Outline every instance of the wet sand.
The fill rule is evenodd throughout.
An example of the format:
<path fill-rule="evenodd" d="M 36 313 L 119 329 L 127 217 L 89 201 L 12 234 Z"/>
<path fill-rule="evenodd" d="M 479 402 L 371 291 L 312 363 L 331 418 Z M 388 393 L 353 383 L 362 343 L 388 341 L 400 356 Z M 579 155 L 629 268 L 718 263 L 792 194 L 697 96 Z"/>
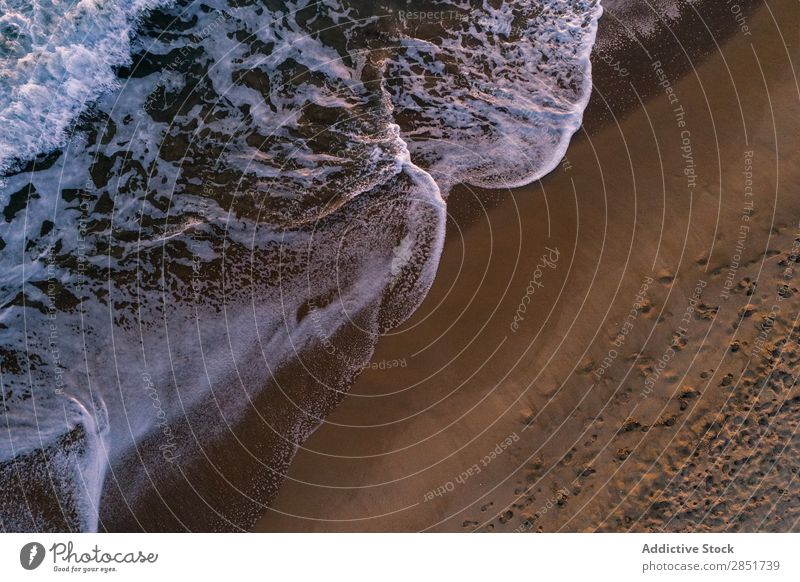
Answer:
<path fill-rule="evenodd" d="M 600 64 L 584 130 L 577 135 L 561 167 L 541 182 L 510 192 L 457 191 L 450 197 L 447 241 L 435 284 L 419 312 L 381 340 L 371 362 L 345 400 L 301 448 L 276 499 L 256 527 L 258 531 L 727 531 L 797 531 L 799 394 L 794 384 L 800 353 L 794 327 L 800 304 L 793 266 L 800 232 L 800 163 L 797 159 L 800 95 L 791 62 L 800 62 L 798 8 L 794 1 L 772 1 L 746 16 L 747 31 L 731 12 L 692 30 L 676 29 L 672 42 L 643 40 L 620 64 L 628 74 Z M 695 38 L 714 48 L 705 59 L 689 62 Z"/>

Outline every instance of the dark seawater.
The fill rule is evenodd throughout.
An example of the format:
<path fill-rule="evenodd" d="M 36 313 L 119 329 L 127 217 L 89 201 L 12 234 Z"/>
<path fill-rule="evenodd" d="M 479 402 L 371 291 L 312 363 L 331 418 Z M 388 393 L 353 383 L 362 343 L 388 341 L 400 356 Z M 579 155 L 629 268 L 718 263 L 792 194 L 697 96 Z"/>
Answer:
<path fill-rule="evenodd" d="M 0 238 L 0 355 L 3 421 L 0 437 L 0 514 L 3 529 L 197 529 L 234 530 L 251 526 L 275 493 L 295 449 L 346 394 L 383 333 L 407 319 L 425 297 L 435 275 L 444 235 L 446 195 L 454 184 L 507 188 L 536 180 L 555 167 L 580 123 L 591 89 L 589 58 L 601 10 L 597 1 L 298 2 L 220 1 L 174 3 L 146 12 L 154 3 L 133 3 L 138 12 L 115 12 L 114 30 L 136 29 L 124 56 L 104 54 L 93 77 L 81 78 L 67 65 L 55 81 L 20 65 L 33 46 L 18 28 L 0 63 L 15 117 L 0 117 L 12 129 L 0 144 L 4 225 Z M 87 58 L 107 46 L 101 41 L 65 47 Z M 32 117 L 49 94 L 56 119 Z M 39 79 L 37 91 L 21 91 L 26 74 Z"/>

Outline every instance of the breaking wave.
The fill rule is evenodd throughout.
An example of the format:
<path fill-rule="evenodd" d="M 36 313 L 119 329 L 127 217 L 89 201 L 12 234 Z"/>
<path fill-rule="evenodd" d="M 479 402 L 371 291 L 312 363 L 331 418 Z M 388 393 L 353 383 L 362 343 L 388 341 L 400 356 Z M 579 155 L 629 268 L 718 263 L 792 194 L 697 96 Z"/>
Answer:
<path fill-rule="evenodd" d="M 5 529 L 248 528 L 271 498 L 294 451 L 341 399 L 370 356 L 380 335 L 408 318 L 423 300 L 435 276 L 445 232 L 445 197 L 455 183 L 494 188 L 522 185 L 545 175 L 559 162 L 582 117 L 591 89 L 589 56 L 601 10 L 596 0 L 407 2 L 210 0 L 166 6 L 151 2 L 81 2 L 71 7 L 58 2 L 3 0 L 2 28 L 11 31 L 0 46 L 4 138 L 0 143 L 5 228 L 0 239 L 0 321 L 3 425 L 0 440 L 0 511 Z M 186 480 L 187 471 L 201 461 L 217 467 L 249 455 L 258 461 L 247 476 L 220 476 L 235 494 L 215 500 L 215 508 L 160 501 L 163 515 L 145 525 L 135 506 Z M 214 450 L 213 442 L 247 442 L 240 455 Z M 66 30 L 54 48 L 40 30 Z M 150 12 L 131 41 L 128 33 L 145 10 Z M 241 429 L 257 415 L 261 430 Z"/>

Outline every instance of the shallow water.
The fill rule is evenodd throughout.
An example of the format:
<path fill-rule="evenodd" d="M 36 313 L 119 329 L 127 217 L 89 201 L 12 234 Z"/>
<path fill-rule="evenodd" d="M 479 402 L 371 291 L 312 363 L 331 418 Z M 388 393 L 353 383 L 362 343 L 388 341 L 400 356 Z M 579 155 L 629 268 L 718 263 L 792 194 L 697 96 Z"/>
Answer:
<path fill-rule="evenodd" d="M 5 529 L 97 529 L 101 492 L 109 473 L 137 475 L 125 484 L 124 504 L 135 506 L 140 493 L 160 479 L 182 479 L 182 469 L 214 443 L 229 439 L 267 391 L 296 391 L 275 380 L 286 369 L 301 368 L 307 387 L 281 416 L 276 472 L 342 396 L 369 358 L 380 334 L 404 321 L 425 297 L 435 275 L 444 235 L 446 194 L 457 182 L 491 188 L 525 184 L 549 172 L 560 160 L 581 119 L 591 88 L 589 56 L 601 10 L 597 1 L 517 2 L 231 2 L 180 2 L 147 12 L 156 3 L 83 3 L 67 11 L 60 3 L 14 4 L 15 13 L 39 15 L 15 20 L 13 36 L 6 13 L 1 19 L 7 39 L 0 54 L 5 103 L 0 158 L 5 223 L 0 273 L 3 434 L 0 440 L 0 478 L 10 485 L 21 458 L 32 490 L 46 484 L 32 499 L 0 496 Z M 51 11 L 49 18 L 71 32 L 43 39 L 30 24 Z M 275 486 L 255 483 L 248 490 L 254 504 L 268 502 Z M 258 515 L 238 515 L 219 527 L 251 523 Z M 108 50 L 108 38 L 126 38 L 134 27 L 138 34 Z M 270 465 L 270 451 L 260 451 L 260 462 Z M 42 46 L 59 45 L 45 59 Z"/>

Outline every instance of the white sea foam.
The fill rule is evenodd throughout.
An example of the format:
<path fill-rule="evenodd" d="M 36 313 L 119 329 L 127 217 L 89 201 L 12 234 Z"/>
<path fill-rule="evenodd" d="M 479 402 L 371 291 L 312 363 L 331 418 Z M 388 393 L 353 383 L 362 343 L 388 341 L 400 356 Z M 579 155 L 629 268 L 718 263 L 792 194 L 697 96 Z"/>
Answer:
<path fill-rule="evenodd" d="M 387 84 L 397 108 L 412 119 L 403 127 L 413 153 L 431 173 L 444 191 L 461 182 L 488 188 L 522 186 L 550 172 L 562 159 L 571 137 L 578 129 L 591 92 L 591 70 L 590 57 L 601 9 L 596 0 L 573 0 L 568 2 L 537 2 L 504 3 L 497 7 L 488 2 L 470 12 L 464 25 L 446 28 L 436 42 L 421 41 L 407 33 L 401 36 L 402 48 L 387 63 Z"/>
<path fill-rule="evenodd" d="M 16 160 L 26 161 L 37 154 L 62 145 L 69 125 L 88 103 L 118 84 L 112 67 L 130 63 L 130 37 L 133 28 L 145 12 L 157 6 L 167 4 L 168 0 L 0 0 L 0 173 Z"/>
<path fill-rule="evenodd" d="M 207 443 L 248 412 L 251 396 L 268 388 L 275 372 L 296 361 L 317 383 L 288 414 L 297 422 L 284 437 L 288 446 L 298 446 L 330 409 L 330 393 L 343 393 L 370 357 L 379 334 L 411 316 L 433 283 L 445 233 L 444 195 L 458 181 L 483 186 L 512 186 L 535 180 L 556 165 L 581 119 L 590 91 L 589 56 L 601 8 L 590 0 L 553 1 L 544 12 L 531 3 L 457 2 L 448 5 L 466 18 L 438 23 L 437 39 L 421 38 L 405 25 L 337 3 L 286 2 L 285 10 L 270 12 L 260 3 L 211 1 L 186 7 L 173 31 L 154 25 L 131 44 L 144 64 L 113 92 L 97 96 L 115 83 L 108 64 L 126 62 L 131 22 L 152 3 L 107 4 L 101 20 L 67 16 L 74 50 L 88 68 L 74 69 L 64 50 L 44 58 L 46 41 L 32 34 L 9 48 L 31 56 L 32 95 L 68 79 L 48 141 L 34 138 L 49 123 L 54 96 L 29 106 L 37 115 L 26 119 L 19 104 L 5 123 L 16 129 L 4 143 L 6 159 L 30 156 L 64 139 L 59 134 L 88 98 L 97 98 L 97 131 L 106 137 L 85 144 L 76 139 L 52 168 L 8 177 L 3 199 L 24 202 L 22 211 L 6 206 L 7 228 L 0 281 L 4 419 L 10 429 L 0 439 L 0 462 L 54 443 L 66 432 L 81 427 L 87 436 L 83 456 L 67 464 L 87 482 L 76 527 L 92 529 L 105 472 L 145 439 L 154 438 L 172 459 L 188 452 L 194 442 L 177 442 L 170 428 L 196 409 L 220 416 L 193 429 L 192 438 Z M 180 480 L 178 468 L 162 461 L 125 484 L 132 499 L 161 475 Z M 297 10 L 311 7 L 316 18 L 294 16 Z M 105 47 L 115 35 L 124 37 L 123 46 Z M 89 34 L 96 44 L 78 42 Z M 111 60 L 96 55 L 113 50 Z"/>

